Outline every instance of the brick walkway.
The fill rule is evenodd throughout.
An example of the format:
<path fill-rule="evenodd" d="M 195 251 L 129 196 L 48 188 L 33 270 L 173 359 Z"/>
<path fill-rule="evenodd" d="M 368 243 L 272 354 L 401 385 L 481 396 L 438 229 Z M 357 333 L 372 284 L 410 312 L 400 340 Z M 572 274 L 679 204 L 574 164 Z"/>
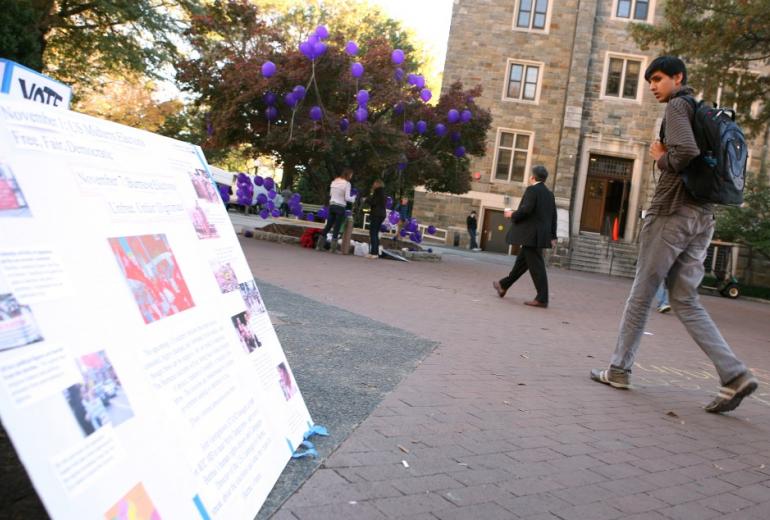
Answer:
<path fill-rule="evenodd" d="M 673 315 L 652 315 L 634 374 L 635 389 L 621 392 L 589 381 L 589 368 L 606 366 L 630 281 L 550 269 L 551 307 L 545 311 L 521 305 L 535 294 L 529 279 L 523 279 L 500 301 L 490 284 L 508 271 L 498 258 L 445 255 L 443 263 L 402 263 L 332 255 L 285 245 L 243 240 L 244 251 L 261 278 L 292 291 L 379 320 L 442 344 L 390 394 L 275 516 L 279 519 L 532 519 L 770 519 L 770 305 L 704 296 L 704 301 L 731 345 L 763 381 L 757 397 L 748 400 L 734 413 L 720 417 L 704 413 L 700 407 L 710 400 L 718 384 L 712 367 Z"/>

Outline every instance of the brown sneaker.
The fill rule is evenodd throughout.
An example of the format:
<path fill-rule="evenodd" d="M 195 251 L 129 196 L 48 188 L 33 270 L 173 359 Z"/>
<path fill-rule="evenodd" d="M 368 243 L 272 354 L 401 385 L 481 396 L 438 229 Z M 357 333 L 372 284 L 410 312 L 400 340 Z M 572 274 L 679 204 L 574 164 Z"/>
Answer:
<path fill-rule="evenodd" d="M 710 413 L 721 413 L 731 411 L 738 407 L 743 399 L 753 393 L 758 387 L 758 382 L 752 372 L 748 370 L 741 375 L 735 378 L 720 389 L 719 394 L 712 402 L 705 406 L 705 410 Z"/>
<path fill-rule="evenodd" d="M 492 284 L 497 293 L 500 298 L 504 297 L 507 291 L 504 289 L 502 287 L 498 281 L 493 281 L 493 283 Z"/>
<path fill-rule="evenodd" d="M 592 380 L 609 385 L 616 388 L 627 389 L 631 387 L 630 380 L 630 372 L 619 368 L 611 367 L 607 369 L 592 369 L 590 376 Z"/>

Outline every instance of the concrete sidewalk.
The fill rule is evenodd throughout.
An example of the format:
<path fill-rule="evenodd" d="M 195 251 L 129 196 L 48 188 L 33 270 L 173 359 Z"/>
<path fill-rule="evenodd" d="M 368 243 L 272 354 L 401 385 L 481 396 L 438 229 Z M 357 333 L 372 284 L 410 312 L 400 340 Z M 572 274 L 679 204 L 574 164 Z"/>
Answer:
<path fill-rule="evenodd" d="M 446 254 L 442 263 L 403 263 L 321 253 L 292 246 L 245 239 L 242 243 L 253 270 L 280 288 L 386 323 L 441 345 L 395 388 L 275 516 L 282 519 L 375 518 L 452 519 L 456 518 L 603 519 L 623 518 L 648 519 L 770 519 L 770 305 L 704 296 L 704 302 L 733 348 L 762 379 L 761 390 L 734 413 L 720 417 L 704 413 L 701 408 L 713 395 L 718 385 L 714 370 L 674 316 L 654 314 L 650 319 L 630 391 L 615 390 L 588 380 L 589 368 L 606 366 L 631 281 L 551 269 L 551 308 L 544 310 L 521 305 L 535 294 L 529 279 L 524 277 L 501 301 L 491 287 L 491 281 L 502 277 L 511 266 L 468 255 Z"/>

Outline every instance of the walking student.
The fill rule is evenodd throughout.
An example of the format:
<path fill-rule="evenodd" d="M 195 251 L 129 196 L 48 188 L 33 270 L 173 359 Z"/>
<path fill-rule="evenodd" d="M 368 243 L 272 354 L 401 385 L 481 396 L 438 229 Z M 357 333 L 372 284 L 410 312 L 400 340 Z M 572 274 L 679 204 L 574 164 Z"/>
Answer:
<path fill-rule="evenodd" d="M 475 211 L 471 211 L 469 215 L 466 220 L 467 228 L 470 239 L 470 243 L 469 248 L 475 251 L 479 250 L 476 237 L 477 231 L 477 217 Z"/>
<path fill-rule="evenodd" d="M 662 125 L 666 142 L 655 141 L 650 147 L 650 155 L 660 171 L 660 177 L 640 234 L 640 250 L 635 279 L 622 316 L 618 340 L 608 368 L 591 370 L 591 379 L 618 388 L 629 388 L 632 368 L 657 289 L 665 278 L 669 293 L 670 305 L 692 338 L 715 365 L 722 387 L 717 397 L 705 407 L 706 412 L 719 413 L 734 410 L 743 399 L 755 391 L 758 385 L 756 378 L 741 360 L 737 358 L 700 302 L 697 287 L 705 274 L 703 262 L 714 231 L 714 213 L 711 204 L 698 202 L 689 195 L 679 174 L 700 153 L 692 129 L 694 108 L 687 96 L 692 96 L 693 90 L 687 86 L 687 75 L 684 61 L 672 56 L 662 56 L 655 59 L 645 71 L 645 79 L 658 102 L 667 104 Z"/>
<path fill-rule="evenodd" d="M 529 306 L 547 308 L 549 299 L 547 274 L 542 250 L 556 245 L 556 208 L 554 196 L 544 183 L 548 176 L 548 170 L 543 166 L 533 166 L 529 182 L 529 186 L 525 191 L 518 208 L 511 216 L 512 226 L 508 233 L 507 239 L 509 244 L 522 246 L 511 271 L 505 278 L 492 283 L 500 298 L 505 296 L 508 289 L 529 269 L 537 294 L 534 300 L 524 302 Z"/>
<path fill-rule="evenodd" d="M 344 168 L 340 174 L 330 183 L 330 199 L 329 212 L 326 224 L 316 244 L 316 250 L 324 250 L 326 242 L 327 236 L 331 229 L 332 233 L 330 248 L 330 252 L 335 252 L 337 248 L 337 241 L 342 224 L 345 219 L 346 206 L 348 202 L 354 202 L 356 197 L 351 195 L 351 181 L 353 174 L 352 168 Z"/>
<path fill-rule="evenodd" d="M 367 258 L 379 258 L 379 237 L 380 229 L 386 217 L 386 197 L 384 191 L 384 184 L 382 180 L 378 179 L 373 182 L 371 197 L 369 201 L 371 210 L 370 217 L 370 251 Z"/>

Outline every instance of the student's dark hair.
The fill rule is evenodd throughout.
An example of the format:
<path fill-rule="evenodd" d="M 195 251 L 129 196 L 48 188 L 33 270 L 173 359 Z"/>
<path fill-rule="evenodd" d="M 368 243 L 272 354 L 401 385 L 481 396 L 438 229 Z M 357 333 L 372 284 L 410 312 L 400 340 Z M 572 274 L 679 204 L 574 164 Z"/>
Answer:
<path fill-rule="evenodd" d="M 671 77 L 679 73 L 682 73 L 682 85 L 687 84 L 687 76 L 686 65 L 680 58 L 673 56 L 659 56 L 652 61 L 645 71 L 644 77 L 647 82 L 649 82 L 651 77 L 655 72 L 659 71 Z"/>
<path fill-rule="evenodd" d="M 349 181 L 352 177 L 354 173 L 352 169 L 348 167 L 344 167 L 341 171 L 340 175 L 339 176 Z"/>
<path fill-rule="evenodd" d="M 543 182 L 547 179 L 548 175 L 548 171 L 543 165 L 537 165 L 532 168 L 532 174 L 538 182 Z"/>

